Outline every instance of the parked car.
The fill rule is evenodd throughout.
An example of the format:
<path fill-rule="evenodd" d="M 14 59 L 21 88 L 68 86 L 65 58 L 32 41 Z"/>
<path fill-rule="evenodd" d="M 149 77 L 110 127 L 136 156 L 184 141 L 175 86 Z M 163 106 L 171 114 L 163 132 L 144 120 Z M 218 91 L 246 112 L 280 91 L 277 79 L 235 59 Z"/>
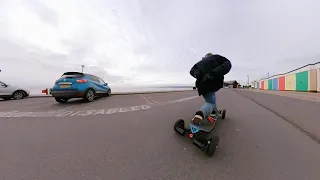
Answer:
<path fill-rule="evenodd" d="M 64 103 L 68 101 L 69 99 L 74 98 L 82 98 L 86 101 L 88 102 L 92 102 L 97 97 L 106 96 L 110 96 L 111 94 L 111 89 L 108 85 L 108 83 L 106 83 L 100 78 L 94 75 L 78 72 L 65 72 L 55 83 L 52 89 L 51 93 L 53 97 L 55 97 L 56 101 L 60 103 Z"/>
<path fill-rule="evenodd" d="M 13 86 L 0 81 L 0 98 L 1 98 L 5 100 L 9 100 L 13 98 L 13 99 L 17 100 L 22 99 L 29 96 L 30 95 L 30 91 L 24 88 Z"/>

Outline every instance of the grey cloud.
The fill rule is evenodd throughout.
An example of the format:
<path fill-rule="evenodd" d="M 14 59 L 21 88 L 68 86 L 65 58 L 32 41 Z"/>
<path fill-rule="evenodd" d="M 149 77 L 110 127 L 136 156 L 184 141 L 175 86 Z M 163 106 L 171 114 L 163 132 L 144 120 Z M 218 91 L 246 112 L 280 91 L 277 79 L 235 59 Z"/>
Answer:
<path fill-rule="evenodd" d="M 33 12 L 44 22 L 52 25 L 55 26 L 58 24 L 58 16 L 56 12 L 52 9 L 46 6 L 45 4 L 38 0 L 26 0 L 22 2 Z"/>
<path fill-rule="evenodd" d="M 106 82 L 116 83 L 122 81 L 120 80 L 124 80 L 127 78 L 120 76 L 111 76 L 107 71 L 96 66 L 90 66 L 86 68 L 89 69 L 89 73 L 99 76 L 101 78 Z M 86 72 L 85 70 L 84 72 Z"/>
<path fill-rule="evenodd" d="M 59 54 L 39 49 L 32 49 L 31 47 L 19 45 L 13 42 L 4 39 L 0 39 L 0 49 L 2 49 L 2 53 L 0 55 L 0 68 L 2 71 L 0 74 L 0 78 L 4 81 L 14 84 L 18 84 L 32 88 L 40 88 L 51 87 L 55 80 L 62 75 L 62 73 L 69 71 L 81 71 L 81 63 L 77 64 L 68 61 L 68 55 L 63 54 Z M 114 76 L 110 75 L 102 69 L 97 67 L 90 67 L 90 73 L 96 74 L 105 79 L 109 82 L 115 82 L 120 81 L 124 77 Z"/>
<path fill-rule="evenodd" d="M 30 45 L 24 45 L 24 44 L 9 40 L 0 38 L 0 47 L 1 51 L 0 56 L 0 62 L 8 62 L 15 63 L 18 65 L 22 62 L 28 62 L 32 61 L 36 62 L 40 65 L 44 66 L 46 68 L 57 66 L 66 62 L 66 55 L 62 54 L 58 54 L 51 52 L 50 51 L 37 48 Z"/>
<path fill-rule="evenodd" d="M 140 46 L 138 46 L 137 49 L 136 47 L 134 52 L 137 54 L 148 54 L 152 52 L 153 50 L 153 48 L 145 44 Z"/>
<path fill-rule="evenodd" d="M 83 13 L 78 15 L 82 25 L 75 33 L 75 37 L 60 40 L 67 48 L 66 54 L 56 54 L 35 48 L 35 53 L 29 53 L 30 46 L 11 39 L 14 44 L 6 42 L 6 47 L 0 43 L 6 50 L 0 57 L 7 58 L 6 63 L 30 61 L 37 64 L 34 68 L 49 69 L 50 72 L 61 72 L 62 65 L 69 65 L 79 69 L 81 64 L 89 64 L 88 59 L 93 61 L 97 68 L 91 67 L 91 71 L 111 81 L 118 82 L 124 80 L 129 81 L 131 77 L 111 76 L 104 68 L 121 68 L 121 62 L 126 64 L 127 60 L 120 61 L 114 66 L 110 62 L 117 58 L 108 51 L 98 54 L 94 49 L 95 45 L 104 41 L 110 44 L 120 42 L 126 47 L 119 47 L 119 52 L 134 54 L 131 61 L 136 61 L 139 66 L 131 69 L 135 72 L 140 72 L 140 75 L 161 74 L 178 72 L 180 77 L 190 78 L 189 71 L 193 64 L 200 60 L 203 55 L 208 52 L 220 54 L 230 59 L 233 65 L 232 71 L 227 75 L 226 79 L 246 80 L 248 74 L 252 78 L 260 78 L 268 73 L 273 74 L 282 73 L 310 63 L 319 62 L 320 32 L 320 20 L 318 22 L 320 1 L 314 0 L 271 0 L 267 1 L 247 0 L 237 2 L 229 0 L 223 1 L 184 1 L 180 0 L 174 1 L 154 1 L 146 0 L 118 1 L 113 2 L 100 0 L 85 1 L 79 0 L 75 7 L 78 11 Z M 27 1 L 29 7 L 46 21 L 54 25 L 58 24 L 59 16 L 55 19 L 55 11 L 45 6 L 39 1 Z"/>

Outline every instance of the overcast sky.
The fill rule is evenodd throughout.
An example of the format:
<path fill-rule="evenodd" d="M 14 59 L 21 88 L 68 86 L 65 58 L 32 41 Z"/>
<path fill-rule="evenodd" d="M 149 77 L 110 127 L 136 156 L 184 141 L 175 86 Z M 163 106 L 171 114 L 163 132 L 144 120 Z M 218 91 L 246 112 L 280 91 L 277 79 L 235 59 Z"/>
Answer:
<path fill-rule="evenodd" d="M 320 61 L 320 0 L 314 0 L 203 0 L 67 0 L 0 0 L 0 70 L 0 79 L 12 83 L 28 84 L 34 86 L 51 86 L 58 77 L 65 71 L 81 71 L 81 64 L 85 64 L 85 72 L 96 74 L 112 84 L 119 85 L 156 83 L 161 84 L 193 84 L 194 80 L 189 74 L 190 68 L 208 52 L 223 55 L 231 60 L 233 67 L 230 73 L 226 76 L 226 80 L 246 80 L 248 74 L 252 80 L 270 74 L 282 73 L 306 64 Z"/>

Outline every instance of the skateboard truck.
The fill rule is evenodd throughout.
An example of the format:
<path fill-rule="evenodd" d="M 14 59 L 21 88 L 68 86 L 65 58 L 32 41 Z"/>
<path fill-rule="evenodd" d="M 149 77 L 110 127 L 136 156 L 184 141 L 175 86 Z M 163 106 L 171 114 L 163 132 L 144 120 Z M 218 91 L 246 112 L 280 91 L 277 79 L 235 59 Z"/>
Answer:
<path fill-rule="evenodd" d="M 194 139 L 193 142 L 193 144 L 202 150 L 204 150 L 207 146 L 203 143 L 199 141 L 196 139 Z"/>

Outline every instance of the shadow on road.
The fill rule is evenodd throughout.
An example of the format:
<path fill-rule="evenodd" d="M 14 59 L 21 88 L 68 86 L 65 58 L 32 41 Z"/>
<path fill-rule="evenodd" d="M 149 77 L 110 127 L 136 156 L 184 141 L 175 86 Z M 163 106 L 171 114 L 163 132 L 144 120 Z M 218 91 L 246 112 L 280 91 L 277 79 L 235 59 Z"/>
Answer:
<path fill-rule="evenodd" d="M 26 98 L 19 100 L 12 99 L 8 100 L 5 100 L 0 98 L 0 102 L 10 102 L 15 101 L 15 102 L 27 99 L 28 98 Z"/>
<path fill-rule="evenodd" d="M 98 102 L 102 100 L 104 100 L 105 97 L 98 97 L 92 102 L 87 102 L 83 99 L 72 99 L 65 103 L 58 103 L 58 102 L 53 105 L 60 106 L 64 106 L 77 105 L 82 104 L 93 103 Z M 54 99 L 53 101 L 55 101 Z"/>

